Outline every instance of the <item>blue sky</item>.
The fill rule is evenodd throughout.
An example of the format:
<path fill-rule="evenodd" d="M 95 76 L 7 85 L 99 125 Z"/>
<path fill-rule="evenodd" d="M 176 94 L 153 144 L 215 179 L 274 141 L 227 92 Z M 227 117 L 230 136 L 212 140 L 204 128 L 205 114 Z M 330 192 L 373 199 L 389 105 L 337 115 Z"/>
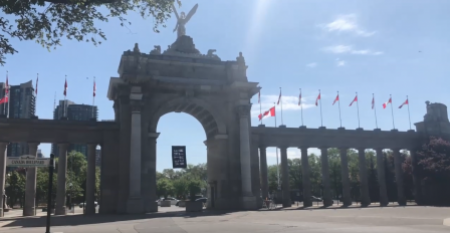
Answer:
<path fill-rule="evenodd" d="M 425 101 L 448 103 L 448 79 L 450 68 L 449 14 L 450 2 L 445 0 L 425 1 L 400 0 L 396 1 L 379 0 L 375 1 L 295 0 L 183 0 L 182 10 L 187 12 L 198 2 L 199 8 L 187 26 L 187 35 L 192 36 L 198 49 L 205 54 L 208 49 L 215 49 L 222 60 L 234 60 L 242 50 L 248 66 L 248 78 L 262 86 L 262 109 L 267 111 L 277 99 L 279 88 L 283 87 L 283 122 L 289 127 L 300 127 L 300 111 L 297 105 L 299 88 L 303 89 L 305 126 L 316 128 L 320 126 L 319 108 L 313 105 L 319 89 L 322 93 L 323 123 L 328 128 L 339 128 L 339 118 L 337 105 L 331 106 L 338 90 L 340 94 L 343 127 L 350 129 L 357 128 L 356 106 L 348 107 L 355 94 L 359 92 L 359 105 L 362 128 L 370 130 L 375 128 L 374 114 L 371 108 L 372 93 L 375 93 L 379 129 L 392 130 L 392 121 L 390 109 L 383 110 L 380 106 L 392 96 L 396 128 L 403 131 L 409 129 L 408 113 L 407 108 L 397 109 L 409 94 L 412 123 L 421 121 L 425 112 Z M 121 27 L 116 20 L 100 24 L 109 39 L 97 47 L 88 43 L 62 40 L 63 46 L 49 52 L 34 42 L 11 41 L 20 53 L 7 57 L 7 64 L 0 68 L 0 74 L 5 74 L 8 69 L 11 85 L 35 79 L 39 72 L 39 94 L 37 100 L 37 115 L 41 118 L 51 118 L 55 91 L 59 100 L 63 97 L 64 74 L 68 76 L 68 99 L 79 103 L 92 104 L 92 76 L 97 78 L 97 96 L 96 103 L 99 107 L 99 119 L 106 120 L 113 118 L 112 102 L 105 98 L 110 77 L 117 76 L 117 70 L 122 52 L 133 48 L 134 43 L 138 42 L 141 52 L 148 52 L 157 44 L 164 49 L 175 40 L 176 33 L 171 32 L 175 26 L 175 18 L 170 19 L 158 35 L 152 31 L 153 19 L 143 20 L 137 14 L 128 16 L 133 24 L 127 28 Z M 157 129 L 161 134 L 158 140 L 158 170 L 171 167 L 170 153 L 172 145 L 187 145 L 188 163 L 206 162 L 205 134 L 199 122 L 189 115 L 172 113 L 162 116 Z M 252 100 L 254 104 L 252 112 L 252 125 L 258 125 L 259 108 L 256 95 Z M 270 147 L 268 163 L 275 164 L 275 150 Z M 296 157 L 301 154 L 297 149 L 289 149 L 289 157 Z M 49 145 L 41 145 L 43 152 L 48 155 L 50 149 Z M 273 126 L 274 118 L 263 121 L 266 125 Z M 312 149 L 308 152 L 318 152 Z"/>

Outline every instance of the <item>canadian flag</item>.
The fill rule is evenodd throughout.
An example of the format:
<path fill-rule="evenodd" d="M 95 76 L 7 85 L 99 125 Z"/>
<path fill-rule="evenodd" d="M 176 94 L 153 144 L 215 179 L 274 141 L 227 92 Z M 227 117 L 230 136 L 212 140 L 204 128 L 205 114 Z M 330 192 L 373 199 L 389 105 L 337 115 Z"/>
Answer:
<path fill-rule="evenodd" d="M 408 99 L 398 107 L 400 108 L 398 109 L 401 109 L 404 105 L 408 105 L 409 103 Z"/>
<path fill-rule="evenodd" d="M 96 83 L 94 79 L 93 90 L 93 97 L 97 96 L 96 95 Z"/>
<path fill-rule="evenodd" d="M 302 96 L 301 91 L 299 95 L 298 105 L 300 106 L 302 102 Z"/>
<path fill-rule="evenodd" d="M 66 78 L 64 86 L 64 90 L 63 95 L 66 96 L 67 96 L 67 89 L 68 87 L 67 80 Z"/>
<path fill-rule="evenodd" d="M 317 107 L 319 103 L 320 98 L 321 100 L 321 95 L 320 92 L 316 99 L 315 104 Z"/>
<path fill-rule="evenodd" d="M 385 109 L 386 108 L 388 104 L 392 104 L 392 98 L 389 98 L 389 100 L 387 102 L 383 103 L 383 109 Z"/>
<path fill-rule="evenodd" d="M 356 95 L 355 97 L 351 103 L 350 102 L 349 106 L 352 106 L 353 103 L 358 101 L 358 99 Z M 373 106 L 373 105 L 372 104 L 372 106 Z"/>
<path fill-rule="evenodd" d="M 334 105 L 338 100 L 339 102 L 339 94 L 338 94 L 335 99 L 332 105 Z"/>
<path fill-rule="evenodd" d="M 260 121 L 264 118 L 269 117 L 274 117 L 275 115 L 275 107 L 270 108 L 268 111 L 263 112 L 265 113 L 259 114 L 259 116 L 258 117 Z"/>
<path fill-rule="evenodd" d="M 8 96 L 7 95 L 1 99 L 0 100 L 0 104 L 7 103 L 8 101 Z"/>
<path fill-rule="evenodd" d="M 280 92 L 277 104 L 278 106 L 280 104 L 282 96 L 281 88 L 280 87 Z"/>

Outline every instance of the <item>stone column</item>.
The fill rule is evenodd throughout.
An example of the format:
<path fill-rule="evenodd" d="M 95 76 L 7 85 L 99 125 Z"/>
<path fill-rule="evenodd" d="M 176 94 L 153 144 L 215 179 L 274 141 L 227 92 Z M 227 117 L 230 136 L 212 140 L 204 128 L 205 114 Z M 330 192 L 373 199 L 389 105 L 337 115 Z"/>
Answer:
<path fill-rule="evenodd" d="M 2 202 L 4 201 L 3 196 L 5 193 L 5 189 L 6 169 L 6 161 L 7 155 L 6 150 L 8 143 L 2 142 L 0 142 L 0 193 L 2 193 L 2 195 L 0 199 L 0 217 L 3 217 L 4 215 L 4 204 L 6 207 L 6 203 Z"/>
<path fill-rule="evenodd" d="M 362 206 L 366 206 L 370 205 L 369 187 L 368 183 L 367 170 L 365 153 L 365 149 L 364 148 L 360 148 L 359 150 L 358 148 L 359 160 L 359 168 L 360 184 L 361 200 L 361 204 Z"/>
<path fill-rule="evenodd" d="M 340 149 L 341 167 L 341 173 L 343 192 L 343 205 L 346 206 L 350 206 L 352 203 L 350 192 L 350 183 L 348 167 L 347 148 L 342 148 Z"/>
<path fill-rule="evenodd" d="M 35 206 L 36 188 L 36 184 L 37 168 L 35 167 L 29 167 L 27 168 L 26 169 L 26 178 L 25 197 L 25 201 L 23 211 L 23 216 L 35 216 Z M 28 143 L 29 151 L 29 155 L 32 156 L 36 158 L 37 152 L 37 150 L 39 143 Z"/>
<path fill-rule="evenodd" d="M 158 212 L 158 206 L 155 201 L 157 198 L 156 187 L 157 189 L 156 182 L 156 172 L 157 150 L 157 138 L 159 137 L 159 133 L 148 133 L 148 141 L 149 151 L 148 158 L 145 159 L 145 164 L 144 174 L 147 177 L 146 182 L 148 182 L 148 188 L 144 192 L 145 198 L 147 199 L 146 204 L 145 212 Z"/>
<path fill-rule="evenodd" d="M 410 149 L 410 153 L 412 166 L 412 172 L 414 187 L 414 192 L 415 202 L 420 205 L 422 202 L 421 195 L 421 183 L 420 178 L 418 174 L 417 167 L 418 164 L 416 150 L 414 149 Z"/>
<path fill-rule="evenodd" d="M 89 144 L 88 147 L 88 152 L 87 171 L 86 192 L 86 210 L 85 214 L 89 215 L 94 214 L 96 213 L 95 208 L 95 179 L 96 175 L 95 173 L 96 165 L 95 167 L 96 148 L 97 144 Z"/>
<path fill-rule="evenodd" d="M 66 185 L 67 163 L 67 152 L 68 144 L 58 144 L 59 148 L 58 164 L 57 169 L 58 167 L 57 182 L 57 191 L 56 200 L 55 215 L 65 215 L 66 213 Z"/>
<path fill-rule="evenodd" d="M 321 148 L 321 162 L 322 166 L 321 170 L 322 174 L 323 196 L 323 204 L 325 207 L 334 205 L 333 204 L 333 202 L 331 192 L 330 180 L 329 171 L 328 152 L 328 148 Z"/>
<path fill-rule="evenodd" d="M 384 157 L 382 149 L 378 148 L 376 149 L 377 165 L 377 171 L 379 190 L 380 200 L 380 206 L 387 206 L 388 204 L 388 200 L 386 184 L 385 172 L 385 168 Z"/>
<path fill-rule="evenodd" d="M 304 207 L 308 207 L 312 206 L 311 193 L 310 173 L 310 169 L 309 165 L 307 147 L 302 147 L 301 150 L 302 173 L 302 179 L 303 187 L 302 185 L 303 193 L 303 205 Z"/>
<path fill-rule="evenodd" d="M 394 160 L 395 172 L 397 189 L 397 193 L 398 199 L 397 201 L 399 205 L 406 205 L 406 199 L 404 193 L 403 175 L 402 162 L 403 162 L 401 156 L 400 151 L 399 149 L 395 149 L 393 150 L 394 156 Z"/>
<path fill-rule="evenodd" d="M 264 201 L 268 196 L 269 191 L 268 190 L 268 180 L 267 167 L 266 148 L 265 146 L 261 146 L 259 147 L 260 161 L 260 165 L 261 187 L 262 197 Z"/>
<path fill-rule="evenodd" d="M 250 138 L 249 131 L 250 129 L 248 119 L 249 115 L 250 107 L 249 105 L 240 105 L 238 111 L 239 111 L 240 143 L 240 153 L 241 171 L 242 197 L 253 197 L 252 191 L 251 180 L 251 169 L 250 146 Z"/>
<path fill-rule="evenodd" d="M 281 166 L 282 174 L 281 172 L 282 180 L 282 201 L 283 207 L 291 207 L 292 203 L 291 204 L 290 193 L 289 174 L 288 167 L 287 148 L 286 146 L 282 146 L 280 147 L 281 155 Z"/>
<path fill-rule="evenodd" d="M 130 163 L 129 170 L 130 168 L 129 179 L 129 194 L 127 202 L 127 213 L 144 213 L 144 208 L 141 193 L 141 154 L 142 150 L 141 139 L 141 110 L 140 105 L 136 104 L 132 105 L 131 118 L 131 126 L 130 149 Z"/>

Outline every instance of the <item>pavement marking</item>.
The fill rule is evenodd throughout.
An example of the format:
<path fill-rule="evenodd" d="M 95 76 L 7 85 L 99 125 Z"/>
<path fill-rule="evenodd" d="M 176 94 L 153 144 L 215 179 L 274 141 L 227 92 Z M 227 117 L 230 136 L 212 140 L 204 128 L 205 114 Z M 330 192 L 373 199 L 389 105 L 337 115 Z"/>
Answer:
<path fill-rule="evenodd" d="M 450 218 L 445 219 L 443 221 L 443 225 L 446 226 L 450 226 Z"/>

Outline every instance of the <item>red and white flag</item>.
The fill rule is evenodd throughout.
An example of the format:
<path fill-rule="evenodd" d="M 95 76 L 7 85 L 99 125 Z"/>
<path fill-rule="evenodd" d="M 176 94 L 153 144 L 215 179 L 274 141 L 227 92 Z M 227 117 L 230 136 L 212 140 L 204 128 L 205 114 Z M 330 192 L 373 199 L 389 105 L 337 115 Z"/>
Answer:
<path fill-rule="evenodd" d="M 0 104 L 7 103 L 8 101 L 8 96 L 7 95 L 1 99 L 0 100 Z"/>
<path fill-rule="evenodd" d="M 320 92 L 316 99 L 315 104 L 317 107 L 319 103 L 319 101 L 321 98 L 321 94 Z"/>
<path fill-rule="evenodd" d="M 373 96 L 372 103 L 372 109 L 374 109 L 375 105 L 375 101 Z"/>
<path fill-rule="evenodd" d="M 280 87 L 280 92 L 279 97 L 277 103 L 277 105 L 279 105 L 281 101 L 282 95 L 281 89 Z"/>
<path fill-rule="evenodd" d="M 406 99 L 406 101 L 399 106 L 399 110 L 400 109 L 405 105 L 408 105 L 409 103 L 408 99 Z"/>
<path fill-rule="evenodd" d="M 67 80 L 66 78 L 64 86 L 64 90 L 63 95 L 66 96 L 67 96 L 67 89 L 68 87 Z"/>
<path fill-rule="evenodd" d="M 333 104 L 331 105 L 334 105 L 338 100 L 339 102 L 339 94 L 338 94 L 333 102 Z"/>
<path fill-rule="evenodd" d="M 270 108 L 268 111 L 263 112 L 265 113 L 259 114 L 259 116 L 258 117 L 260 121 L 264 118 L 269 117 L 274 117 L 275 115 L 275 107 Z"/>
<path fill-rule="evenodd" d="M 359 100 L 358 99 L 356 95 L 355 97 L 349 105 L 349 106 L 353 106 L 351 105 Z M 373 105 L 372 104 L 372 106 L 373 106 Z"/>
<path fill-rule="evenodd" d="M 38 91 L 38 78 L 37 76 L 36 83 L 35 94 L 37 97 Z"/>
<path fill-rule="evenodd" d="M 302 102 L 302 93 L 300 92 L 299 96 L 298 105 L 301 106 Z"/>
<path fill-rule="evenodd" d="M 94 79 L 93 90 L 93 97 L 97 96 L 96 95 L 96 83 Z"/>
<path fill-rule="evenodd" d="M 383 103 L 383 109 L 385 109 L 386 108 L 388 104 L 392 104 L 392 98 L 389 98 L 389 100 L 387 102 Z"/>

